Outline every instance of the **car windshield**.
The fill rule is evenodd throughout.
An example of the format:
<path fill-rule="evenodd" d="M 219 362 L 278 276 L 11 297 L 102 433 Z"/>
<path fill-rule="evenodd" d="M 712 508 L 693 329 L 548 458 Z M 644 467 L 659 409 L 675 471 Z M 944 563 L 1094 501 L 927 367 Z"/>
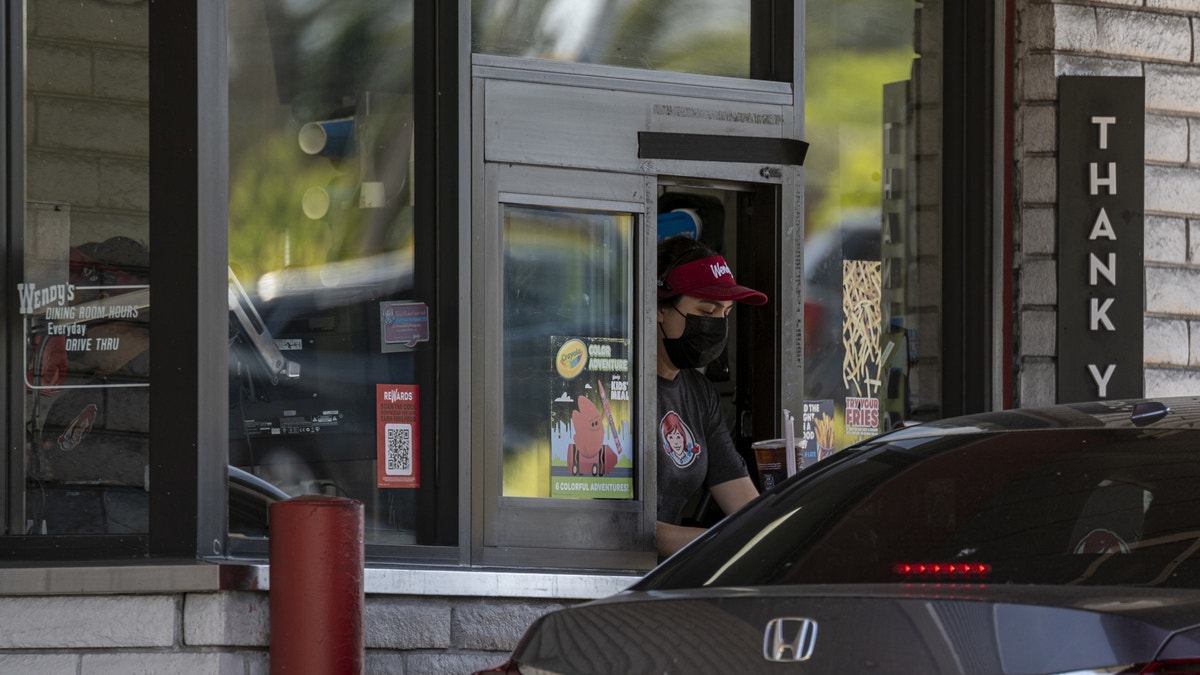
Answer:
<path fill-rule="evenodd" d="M 1069 429 L 938 435 L 879 440 L 851 448 L 788 481 L 712 529 L 701 540 L 658 567 L 633 587 L 637 590 L 754 585 L 933 582 L 1200 587 L 1200 444 L 1200 432 L 1175 430 Z"/>

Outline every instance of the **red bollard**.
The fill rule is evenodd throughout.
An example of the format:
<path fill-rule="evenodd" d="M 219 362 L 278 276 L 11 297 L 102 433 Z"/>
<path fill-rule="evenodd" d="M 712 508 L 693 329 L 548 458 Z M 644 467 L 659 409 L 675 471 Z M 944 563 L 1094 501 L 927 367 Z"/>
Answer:
<path fill-rule="evenodd" d="M 306 495 L 271 504 L 269 511 L 270 538 L 269 545 L 270 674 L 275 675 L 359 675 L 364 672 L 365 651 L 364 634 L 364 519 L 362 502 L 350 499 L 319 495 Z"/>

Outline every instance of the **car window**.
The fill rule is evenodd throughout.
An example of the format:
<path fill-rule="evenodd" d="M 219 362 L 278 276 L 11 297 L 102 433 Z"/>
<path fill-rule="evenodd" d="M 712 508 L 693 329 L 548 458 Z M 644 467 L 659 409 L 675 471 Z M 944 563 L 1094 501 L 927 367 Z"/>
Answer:
<path fill-rule="evenodd" d="M 647 577 L 642 587 L 935 581 L 958 582 L 1148 585 L 1200 588 L 1200 497 L 1194 487 L 1200 475 L 1196 433 L 1111 430 L 1050 430 L 912 440 L 906 446 L 882 445 L 849 451 L 844 458 L 799 475 L 709 533 L 704 546 L 686 550 Z"/>

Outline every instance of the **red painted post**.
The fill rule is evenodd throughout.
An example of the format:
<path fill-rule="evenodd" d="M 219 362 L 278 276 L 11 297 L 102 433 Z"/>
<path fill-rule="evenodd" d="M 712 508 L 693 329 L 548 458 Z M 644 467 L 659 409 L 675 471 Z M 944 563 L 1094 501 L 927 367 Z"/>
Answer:
<path fill-rule="evenodd" d="M 306 495 L 271 504 L 269 512 L 270 534 L 269 551 L 270 675 L 360 675 L 364 672 L 365 648 L 363 628 L 364 618 L 364 519 L 362 501 L 321 495 Z"/>

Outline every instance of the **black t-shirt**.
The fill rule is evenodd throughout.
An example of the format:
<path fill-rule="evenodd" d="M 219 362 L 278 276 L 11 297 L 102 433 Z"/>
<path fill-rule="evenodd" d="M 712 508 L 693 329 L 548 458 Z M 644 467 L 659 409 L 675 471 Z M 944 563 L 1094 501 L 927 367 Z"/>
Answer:
<path fill-rule="evenodd" d="M 737 452 L 721 412 L 719 395 L 714 386 L 697 370 L 682 370 L 673 381 L 659 377 L 657 387 L 658 409 L 657 447 L 657 519 L 664 523 L 681 524 L 683 509 L 694 491 L 702 485 L 709 487 L 748 475 L 745 463 Z"/>

